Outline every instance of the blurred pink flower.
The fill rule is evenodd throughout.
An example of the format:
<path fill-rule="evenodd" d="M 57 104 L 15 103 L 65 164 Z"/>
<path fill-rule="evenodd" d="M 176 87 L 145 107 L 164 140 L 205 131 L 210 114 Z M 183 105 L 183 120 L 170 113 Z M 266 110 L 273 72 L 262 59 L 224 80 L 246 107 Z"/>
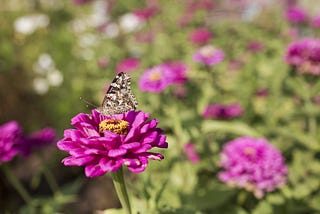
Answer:
<path fill-rule="evenodd" d="M 109 64 L 109 59 L 106 57 L 103 56 L 99 58 L 97 62 L 98 67 L 102 68 L 106 68 Z"/>
<path fill-rule="evenodd" d="M 116 69 L 117 73 L 124 72 L 130 72 L 137 69 L 138 68 L 140 64 L 140 60 L 136 58 L 128 58 L 126 59 L 125 59 L 121 61 L 117 64 Z"/>
<path fill-rule="evenodd" d="M 195 164 L 199 162 L 200 160 L 200 159 L 196 151 L 195 144 L 191 143 L 189 143 L 184 146 L 184 151 L 187 157 L 190 162 Z"/>
<path fill-rule="evenodd" d="M 24 143 L 23 138 L 22 129 L 19 124 L 15 121 L 10 121 L 0 126 L 0 165 L 5 162 L 8 162 L 12 160 L 15 156 L 21 152 L 21 147 Z"/>
<path fill-rule="evenodd" d="M 172 84 L 172 74 L 169 67 L 164 65 L 158 65 L 153 67 L 146 70 L 145 71 L 142 75 L 139 81 L 139 87 L 141 91 L 147 91 L 156 93 L 160 93 L 161 92 L 171 84 Z"/>
<path fill-rule="evenodd" d="M 152 43 L 154 40 L 154 33 L 150 32 L 138 32 L 135 34 L 135 38 L 137 42 L 148 43 Z"/>
<path fill-rule="evenodd" d="M 219 179 L 223 182 L 227 183 L 228 185 L 246 189 L 248 191 L 253 192 L 256 198 L 262 198 L 266 192 L 270 192 L 286 184 L 287 170 L 282 154 L 272 145 L 266 140 L 261 138 L 257 139 L 250 137 L 239 137 L 225 144 L 221 153 L 220 166 L 225 170 L 218 174 Z"/>
<path fill-rule="evenodd" d="M 189 39 L 192 43 L 197 45 L 201 44 L 205 44 L 206 43 L 210 40 L 211 40 L 212 36 L 211 32 L 209 31 L 205 28 L 197 28 L 199 29 L 194 29 L 189 35 Z"/>
<path fill-rule="evenodd" d="M 221 50 L 211 45 L 208 45 L 201 47 L 199 50 L 194 53 L 193 58 L 194 61 L 197 62 L 203 63 L 203 64 L 211 66 L 220 63 L 224 58 L 224 52 Z"/>
<path fill-rule="evenodd" d="M 136 9 L 132 12 L 140 19 L 143 20 L 147 20 L 154 16 L 158 11 L 159 13 L 159 8 L 158 8 L 154 6 L 153 7 L 149 7 L 145 8 Z"/>
<path fill-rule="evenodd" d="M 318 76 L 320 75 L 320 39 L 316 38 L 306 38 L 299 40 L 288 45 L 286 51 L 285 56 L 285 60 L 287 63 L 296 67 L 299 73 L 306 73 Z"/>
<path fill-rule="evenodd" d="M 250 41 L 247 45 L 247 49 L 252 52 L 258 52 L 263 50 L 264 48 L 264 44 L 262 42 L 255 40 Z"/>
<path fill-rule="evenodd" d="M 269 90 L 266 88 L 260 88 L 262 89 L 258 89 L 255 94 L 256 96 L 261 97 L 265 97 L 269 95 Z"/>
<path fill-rule="evenodd" d="M 142 91 L 146 91 L 158 93 L 162 92 L 164 89 L 171 85 L 176 84 L 184 83 L 186 81 L 186 77 L 187 67 L 184 63 L 177 61 L 172 61 L 174 62 L 169 62 L 158 65 L 146 70 L 142 75 L 139 81 L 139 87 Z"/>
<path fill-rule="evenodd" d="M 311 26 L 315 28 L 320 28 L 320 15 L 313 17 L 311 21 Z"/>
<path fill-rule="evenodd" d="M 289 7 L 285 12 L 286 19 L 290 22 L 293 23 L 303 23 L 307 21 L 308 17 L 307 13 L 301 8 L 299 7 Z"/>
<path fill-rule="evenodd" d="M 88 3 L 94 1 L 92 0 L 72 0 L 73 3 L 77 5 L 80 5 Z"/>
<path fill-rule="evenodd" d="M 221 104 L 211 104 L 206 107 L 203 113 L 203 117 L 207 119 L 212 119 L 210 118 L 217 119 L 230 119 L 241 116 L 243 114 L 243 110 L 241 106 L 240 105 L 236 103 L 232 103 L 232 104 L 225 105 Z"/>
<path fill-rule="evenodd" d="M 77 129 L 67 129 L 64 133 L 64 138 L 57 143 L 58 148 L 71 154 L 62 160 L 63 164 L 67 166 L 85 166 L 85 175 L 88 177 L 95 177 L 104 175 L 105 173 L 117 171 L 123 165 L 127 166 L 129 170 L 135 173 L 141 172 L 145 170 L 148 163 L 148 159 L 157 160 L 163 160 L 163 154 L 151 152 L 149 150 L 156 147 L 161 148 L 167 148 L 166 136 L 162 134 L 162 130 L 157 127 L 158 121 L 154 119 L 149 120 L 149 113 L 131 111 L 121 114 L 109 116 L 105 116 L 93 109 L 92 114 L 85 114 L 81 113 L 77 115 L 72 119 L 71 124 Z"/>
<path fill-rule="evenodd" d="M 30 151 L 31 153 L 33 149 L 38 149 L 42 147 L 50 145 L 54 143 L 56 139 L 57 135 L 54 129 L 49 127 L 47 127 L 32 133 L 28 136 L 24 137 L 24 143 L 22 146 L 22 152 L 25 156 L 30 154 Z"/>

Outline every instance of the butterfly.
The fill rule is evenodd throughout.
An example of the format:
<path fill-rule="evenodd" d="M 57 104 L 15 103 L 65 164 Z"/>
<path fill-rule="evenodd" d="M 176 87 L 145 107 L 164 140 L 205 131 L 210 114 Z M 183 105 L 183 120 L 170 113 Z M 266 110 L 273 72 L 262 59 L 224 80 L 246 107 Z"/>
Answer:
<path fill-rule="evenodd" d="M 131 90 L 130 83 L 131 85 L 130 77 L 129 75 L 123 72 L 120 73 L 116 75 L 116 76 L 113 80 L 106 93 L 101 106 L 96 109 L 97 111 L 106 116 L 111 115 L 119 114 L 127 112 L 131 110 L 135 110 L 137 107 L 137 102 L 135 97 Z"/>

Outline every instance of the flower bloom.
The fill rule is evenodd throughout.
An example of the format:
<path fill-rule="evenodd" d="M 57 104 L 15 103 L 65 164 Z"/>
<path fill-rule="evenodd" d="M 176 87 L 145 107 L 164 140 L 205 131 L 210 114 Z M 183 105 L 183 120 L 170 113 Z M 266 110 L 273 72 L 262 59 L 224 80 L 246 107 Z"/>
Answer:
<path fill-rule="evenodd" d="M 11 161 L 15 155 L 19 154 L 21 150 L 21 146 L 23 142 L 22 139 L 23 139 L 22 130 L 18 123 L 15 121 L 11 121 L 9 122 L 4 124 L 0 126 L 0 164 Z"/>
<path fill-rule="evenodd" d="M 136 58 L 128 58 L 123 60 L 117 64 L 116 69 L 117 73 L 124 72 L 129 72 L 134 70 L 138 68 L 140 64 L 140 60 Z"/>
<path fill-rule="evenodd" d="M 220 63 L 224 58 L 224 53 L 222 50 L 218 49 L 211 45 L 207 45 L 205 46 L 204 46 L 194 53 L 193 58 L 194 61 L 197 62 L 203 63 L 203 64 L 211 66 Z"/>
<path fill-rule="evenodd" d="M 308 73 L 310 74 L 319 76 L 320 74 L 320 39 L 314 38 L 305 38 L 298 41 L 292 43 L 288 45 L 285 56 L 285 61 L 289 64 L 294 66 L 297 67 L 299 73 Z"/>
<path fill-rule="evenodd" d="M 201 160 L 200 159 L 196 151 L 195 144 L 191 143 L 189 143 L 184 146 L 184 151 L 188 159 L 191 163 L 197 163 Z"/>
<path fill-rule="evenodd" d="M 73 2 L 72 0 L 73 4 L 78 5 L 80 5 L 88 3 L 94 1 L 92 0 L 73 0 Z"/>
<path fill-rule="evenodd" d="M 287 169 L 282 154 L 272 145 L 266 140 L 261 138 L 257 139 L 250 137 L 240 137 L 225 144 L 221 153 L 220 165 L 224 170 L 217 175 L 221 181 L 233 186 L 246 189 L 248 191 L 253 192 L 256 198 L 262 198 L 266 192 L 272 191 L 282 186 L 286 183 Z"/>
<path fill-rule="evenodd" d="M 311 26 L 315 28 L 320 28 L 320 16 L 319 15 L 317 16 L 312 18 L 311 22 Z"/>
<path fill-rule="evenodd" d="M 227 105 L 219 104 L 211 104 L 206 107 L 203 113 L 203 117 L 209 119 L 209 118 L 220 119 L 230 119 L 241 116 L 243 114 L 243 110 L 241 106 L 239 104 L 235 103 Z"/>
<path fill-rule="evenodd" d="M 292 23 L 302 23 L 306 22 L 307 18 L 308 18 L 306 13 L 302 8 L 296 7 L 290 7 L 285 11 L 285 15 L 287 20 Z"/>
<path fill-rule="evenodd" d="M 157 7 L 153 6 L 154 7 L 149 7 L 145 8 L 137 9 L 134 10 L 133 13 L 135 15 L 140 19 L 143 20 L 147 20 L 153 17 L 159 10 Z"/>
<path fill-rule="evenodd" d="M 162 130 L 157 127 L 158 121 L 155 119 L 148 120 L 149 114 L 139 111 L 131 111 L 121 114 L 109 116 L 105 116 L 93 109 L 92 114 L 85 114 L 81 113 L 72 118 L 71 124 L 77 129 L 69 129 L 65 130 L 63 139 L 59 141 L 57 145 L 60 150 L 66 151 L 71 155 L 62 160 L 63 164 L 67 166 L 85 166 L 85 173 L 87 177 L 93 177 L 100 176 L 108 172 L 117 171 L 122 165 L 126 165 L 130 171 L 137 173 L 145 170 L 148 163 L 148 159 L 156 160 L 160 160 L 164 158 L 162 154 L 148 151 L 154 147 L 167 148 L 166 136 L 162 134 Z"/>
<path fill-rule="evenodd" d="M 199 28 L 194 30 L 190 33 L 189 38 L 190 42 L 197 45 L 198 44 L 204 44 L 208 42 L 212 37 L 212 34 L 205 28 Z"/>
<path fill-rule="evenodd" d="M 141 77 L 139 81 L 139 87 L 142 91 L 146 91 L 158 93 L 162 92 L 162 91 L 170 85 L 175 84 L 182 83 L 186 81 L 186 77 L 187 67 L 186 65 L 180 62 L 176 61 L 177 62 L 170 62 L 158 65 L 146 70 Z"/>
<path fill-rule="evenodd" d="M 254 41 L 250 41 L 247 45 L 247 49 L 252 52 L 258 52 L 263 50 L 264 48 L 264 47 L 263 43 L 262 43 L 258 41 L 252 40 Z"/>
<path fill-rule="evenodd" d="M 32 133 L 29 136 L 25 137 L 24 138 L 24 142 L 21 149 L 23 154 L 26 155 L 30 154 L 30 152 L 34 149 L 43 147 L 51 144 L 54 142 L 55 142 L 57 134 L 56 134 L 55 130 L 49 127 L 48 127 Z"/>

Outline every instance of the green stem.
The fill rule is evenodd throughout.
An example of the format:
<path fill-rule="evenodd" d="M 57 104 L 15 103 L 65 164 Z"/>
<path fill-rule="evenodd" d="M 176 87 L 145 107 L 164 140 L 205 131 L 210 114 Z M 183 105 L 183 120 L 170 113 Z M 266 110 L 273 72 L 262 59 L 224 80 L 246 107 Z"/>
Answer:
<path fill-rule="evenodd" d="M 123 208 L 126 214 L 132 214 L 130 203 L 124 179 L 122 167 L 119 170 L 112 173 L 111 172 L 113 181 L 118 197 Z"/>
<path fill-rule="evenodd" d="M 25 189 L 21 183 L 13 173 L 9 166 L 7 164 L 3 164 L 1 167 L 8 180 L 21 196 L 27 204 L 31 204 L 32 199 L 28 192 Z"/>

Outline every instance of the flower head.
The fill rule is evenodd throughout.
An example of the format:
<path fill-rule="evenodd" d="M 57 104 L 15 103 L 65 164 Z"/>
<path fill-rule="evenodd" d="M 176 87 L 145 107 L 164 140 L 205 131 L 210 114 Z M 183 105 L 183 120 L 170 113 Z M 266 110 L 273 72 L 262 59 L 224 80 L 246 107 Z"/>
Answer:
<path fill-rule="evenodd" d="M 315 28 L 320 28 L 320 15 L 313 17 L 311 21 L 311 26 Z"/>
<path fill-rule="evenodd" d="M 4 162 L 8 162 L 11 161 L 14 156 L 20 153 L 21 149 L 21 144 L 22 146 L 23 140 L 22 129 L 16 121 L 11 121 L 0 126 L 0 164 Z"/>
<path fill-rule="evenodd" d="M 199 29 L 195 29 L 190 33 L 189 38 L 190 42 L 194 43 L 195 44 L 204 44 L 208 42 L 212 37 L 212 35 L 210 31 L 209 31 L 205 28 L 197 28 Z"/>
<path fill-rule="evenodd" d="M 217 174 L 220 180 L 232 186 L 246 189 L 246 190 L 254 193 L 257 198 L 262 198 L 266 192 L 270 192 L 282 186 L 286 183 L 287 168 L 285 164 L 282 154 L 265 139 L 257 139 L 250 137 L 240 137 L 225 144 L 221 156 L 220 165 L 225 170 Z"/>
<path fill-rule="evenodd" d="M 201 160 L 200 159 L 196 151 L 196 149 L 195 144 L 191 143 L 189 143 L 184 146 L 184 151 L 188 159 L 191 163 L 197 163 Z"/>
<path fill-rule="evenodd" d="M 302 23 L 306 22 L 307 18 L 308 18 L 307 14 L 302 8 L 296 7 L 290 7 L 285 11 L 285 15 L 287 20 L 292 23 Z"/>
<path fill-rule="evenodd" d="M 108 172 L 117 171 L 122 165 L 126 165 L 130 171 L 137 173 L 145 170 L 148 163 L 148 159 L 156 160 L 160 160 L 164 158 L 162 154 L 148 151 L 154 147 L 167 148 L 166 136 L 162 134 L 162 130 L 156 127 L 159 122 L 155 119 L 148 120 L 149 114 L 139 111 L 131 111 L 121 114 L 110 116 L 105 116 L 93 109 L 92 114 L 85 114 L 81 113 L 77 115 L 72 119 L 71 124 L 77 129 L 69 129 L 65 130 L 63 139 L 59 141 L 57 145 L 60 150 L 67 151 L 71 156 L 64 158 L 62 162 L 67 166 L 85 166 L 85 173 L 87 177 L 93 177 L 100 176 Z"/>
<path fill-rule="evenodd" d="M 129 58 L 125 59 L 118 63 L 116 69 L 117 73 L 124 72 L 129 72 L 134 70 L 138 68 L 140 64 L 140 60 L 136 58 Z"/>
<path fill-rule="evenodd" d="M 236 103 L 233 103 L 228 105 L 218 104 L 211 104 L 207 106 L 203 113 L 203 117 L 209 119 L 207 118 L 222 119 L 229 119 L 241 116 L 243 114 L 243 110 L 241 106 L 240 105 Z"/>
<path fill-rule="evenodd" d="M 57 134 L 53 128 L 47 127 L 32 133 L 28 136 L 24 137 L 24 142 L 21 148 L 23 154 L 25 155 L 29 155 L 32 150 L 35 149 L 43 147 L 51 144 L 55 142 Z"/>
<path fill-rule="evenodd" d="M 287 63 L 296 67 L 297 67 L 299 73 L 308 73 L 310 74 L 319 76 L 320 74 L 320 39 L 314 38 L 305 38 L 298 41 L 292 43 L 288 45 L 285 56 L 285 59 Z"/>
<path fill-rule="evenodd" d="M 207 45 L 205 46 L 204 46 L 194 53 L 193 58 L 194 61 L 197 62 L 203 63 L 203 64 L 211 66 L 220 63 L 224 58 L 224 53 L 222 50 L 218 49 L 211 45 Z"/>
<path fill-rule="evenodd" d="M 258 41 L 254 40 L 252 41 L 250 41 L 247 45 L 247 49 L 252 52 L 258 52 L 264 49 L 264 44 Z"/>
<path fill-rule="evenodd" d="M 143 20 L 147 20 L 153 17 L 159 10 L 157 7 L 153 6 L 154 7 L 150 7 L 144 8 L 136 9 L 132 12 L 140 19 Z"/>

